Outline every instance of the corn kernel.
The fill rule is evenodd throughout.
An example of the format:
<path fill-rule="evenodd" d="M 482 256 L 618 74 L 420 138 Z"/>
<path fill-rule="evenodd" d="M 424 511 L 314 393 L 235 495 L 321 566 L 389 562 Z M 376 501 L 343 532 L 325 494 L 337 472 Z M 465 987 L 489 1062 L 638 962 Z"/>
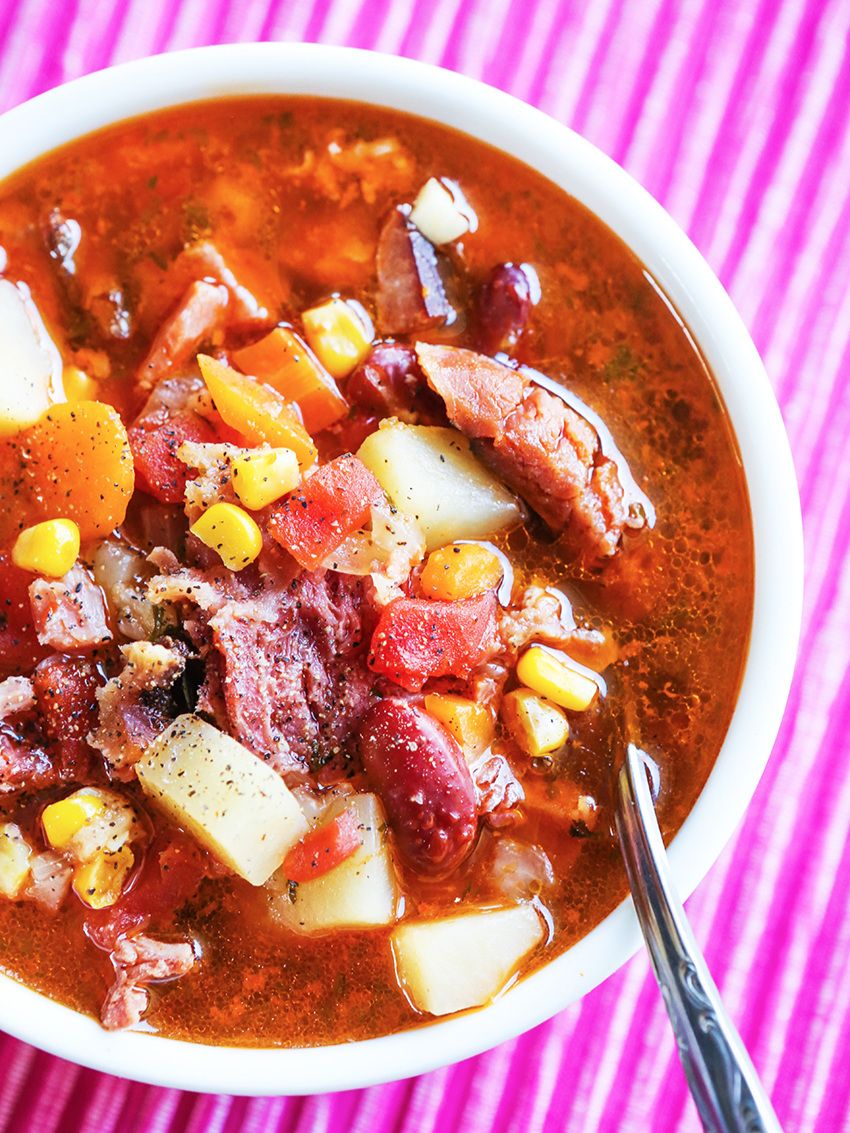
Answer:
<path fill-rule="evenodd" d="M 24 570 L 54 577 L 62 577 L 72 568 L 78 556 L 80 547 L 80 532 L 76 523 L 68 519 L 54 519 L 37 524 L 21 532 L 12 548 L 12 558 L 15 565 Z"/>
<path fill-rule="evenodd" d="M 285 448 L 261 450 L 233 459 L 231 463 L 233 488 L 238 498 L 245 507 L 253 511 L 261 510 L 297 486 L 299 479 L 299 466 L 294 452 Z"/>
<path fill-rule="evenodd" d="M 82 401 L 99 399 L 99 390 L 98 383 L 77 366 L 70 365 L 63 368 L 62 382 L 66 400 L 71 403 L 76 403 Z"/>
<path fill-rule="evenodd" d="M 509 693 L 504 697 L 500 710 L 505 723 L 519 745 L 529 755 L 534 757 L 554 751 L 563 745 L 569 737 L 569 725 L 565 714 L 559 707 L 542 699 L 529 688 L 520 688 Z"/>
<path fill-rule="evenodd" d="M 517 666 L 517 675 L 522 682 L 535 692 L 572 711 L 582 711 L 588 708 L 598 693 L 598 686 L 592 679 L 574 669 L 540 646 L 532 646 L 521 657 Z"/>
<path fill-rule="evenodd" d="M 449 545 L 434 551 L 429 555 L 420 578 L 420 583 L 423 593 L 433 598 L 449 601 L 464 599 L 479 595 L 497 586 L 503 576 L 503 567 L 498 557 L 486 548 L 474 543 L 459 543 Z"/>
<path fill-rule="evenodd" d="M 104 851 L 89 861 L 77 867 L 74 873 L 72 884 L 75 891 L 85 904 L 95 909 L 105 908 L 114 904 L 121 895 L 124 881 L 134 862 L 134 856 L 129 847 L 125 846 L 114 852 Z"/>
<path fill-rule="evenodd" d="M 467 759 L 474 759 L 484 751 L 492 742 L 494 727 L 492 716 L 483 705 L 455 694 L 434 694 L 425 695 L 424 705 L 427 712 L 441 723 L 460 745 Z"/>
<path fill-rule="evenodd" d="M 257 558 L 262 548 L 262 535 L 255 521 L 242 509 L 230 503 L 220 502 L 212 505 L 189 530 L 205 544 L 218 552 L 224 564 L 234 571 L 239 571 Z"/>
<path fill-rule="evenodd" d="M 367 354 L 371 346 L 372 330 L 352 305 L 336 298 L 320 306 L 306 311 L 302 314 L 305 336 L 309 345 L 327 371 L 336 379 L 346 377 Z"/>
<path fill-rule="evenodd" d="M 45 836 L 50 845 L 57 849 L 64 849 L 81 829 L 90 823 L 102 813 L 105 807 L 105 801 L 97 794 L 84 789 L 47 806 L 42 813 L 42 824 Z"/>
<path fill-rule="evenodd" d="M 0 894 L 12 900 L 17 898 L 29 874 L 29 864 L 32 851 L 28 843 L 23 837 L 17 824 L 6 822 L 0 825 Z"/>

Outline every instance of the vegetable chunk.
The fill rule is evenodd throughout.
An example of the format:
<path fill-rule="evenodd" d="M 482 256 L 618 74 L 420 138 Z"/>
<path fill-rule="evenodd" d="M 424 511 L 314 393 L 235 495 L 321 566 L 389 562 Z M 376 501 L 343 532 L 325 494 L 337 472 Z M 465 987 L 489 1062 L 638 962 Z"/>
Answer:
<path fill-rule="evenodd" d="M 46 329 L 25 285 L 14 283 L 7 279 L 0 279 L 0 397 L 0 435 L 10 435 L 34 423 L 53 402 L 63 400 L 60 356 Z"/>
<path fill-rule="evenodd" d="M 392 934 L 392 944 L 400 977 L 411 1001 L 418 1010 L 435 1015 L 443 1015 L 486 1004 L 498 995 L 516 970 L 521 960 L 544 938 L 545 930 L 540 918 L 531 905 L 519 905 L 514 907 L 492 910 L 478 910 L 439 920 L 416 922 L 399 925 Z"/>
<path fill-rule="evenodd" d="M 383 674 L 410 691 L 418 691 L 429 678 L 447 675 L 467 676 L 496 643 L 496 598 L 492 591 L 479 597 L 449 602 L 402 598 L 394 599 L 384 608 L 372 638 L 369 664 L 372 669 Z"/>
<path fill-rule="evenodd" d="M 269 444 L 273 447 L 287 447 L 295 453 L 302 470 L 310 467 L 316 459 L 316 448 L 295 410 L 285 398 L 276 390 L 241 374 L 214 358 L 201 354 L 197 357 L 202 374 L 218 411 L 225 422 L 240 433 L 253 445 Z"/>
<path fill-rule="evenodd" d="M 486 538 L 521 521 L 524 514 L 517 498 L 486 470 L 470 450 L 468 441 L 455 430 L 433 426 L 417 426 L 391 421 L 365 439 L 356 455 L 374 474 L 398 509 L 417 518 L 426 537 L 426 548 L 430 551 L 460 539 Z"/>
<path fill-rule="evenodd" d="M 261 885 L 279 867 L 286 854 L 308 830 L 308 823 L 282 779 L 268 766 L 233 739 L 192 714 L 183 715 L 155 739 L 135 768 L 144 791 L 177 823 L 187 829 L 207 851 L 252 884 Z"/>
<path fill-rule="evenodd" d="M 326 557 L 334 552 L 349 534 L 361 527 L 370 519 L 372 505 L 384 502 L 384 492 L 379 482 L 357 457 L 346 454 L 318 469 L 295 491 L 282 501 L 269 523 L 269 531 L 273 538 L 293 556 L 300 565 L 309 570 L 316 569 Z"/>
<path fill-rule="evenodd" d="M 22 475 L 17 487 L 17 505 L 31 517 L 26 526 L 37 520 L 60 518 L 73 520 L 77 525 L 83 543 L 108 534 L 124 520 L 134 486 L 134 465 L 126 430 L 116 410 L 104 403 L 92 401 L 74 404 L 62 403 L 53 406 L 20 438 Z"/>
<path fill-rule="evenodd" d="M 398 888 L 387 842 L 386 818 L 375 794 L 362 793 L 346 801 L 344 813 L 352 811 L 358 822 L 363 844 L 333 868 L 316 878 L 291 885 L 284 869 L 279 870 L 269 883 L 271 914 L 277 921 L 296 932 L 309 935 L 347 928 L 365 928 L 389 924 L 397 920 L 399 899 Z"/>

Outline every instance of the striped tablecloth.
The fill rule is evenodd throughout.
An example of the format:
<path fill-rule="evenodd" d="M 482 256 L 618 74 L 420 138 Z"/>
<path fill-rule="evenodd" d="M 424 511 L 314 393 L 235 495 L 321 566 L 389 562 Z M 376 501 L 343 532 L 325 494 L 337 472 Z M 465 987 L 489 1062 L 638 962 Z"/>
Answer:
<path fill-rule="evenodd" d="M 800 483 L 807 545 L 807 587 L 801 651 L 789 708 L 770 764 L 742 828 L 688 905 L 694 929 L 788 1133 L 850 1129 L 850 766 L 850 568 L 850 190 L 850 2 L 844 0 L 354 0 L 3 0 L 0 4 L 0 111 L 58 83 L 114 62 L 194 45 L 251 40 L 306 40 L 373 48 L 440 64 L 499 86 L 576 129 L 620 163 L 660 200 L 699 247 L 734 298 L 762 354 L 786 419 Z M 264 1133 L 482 1131 L 597 1133 L 669 1133 L 699 1129 L 648 963 L 641 955 L 581 1002 L 525 1036 L 463 1064 L 400 1083 L 345 1094 L 293 1099 L 240 1099 L 145 1087 L 74 1067 L 8 1038 L 0 1038 L 0 1128 L 18 1133 Z"/>

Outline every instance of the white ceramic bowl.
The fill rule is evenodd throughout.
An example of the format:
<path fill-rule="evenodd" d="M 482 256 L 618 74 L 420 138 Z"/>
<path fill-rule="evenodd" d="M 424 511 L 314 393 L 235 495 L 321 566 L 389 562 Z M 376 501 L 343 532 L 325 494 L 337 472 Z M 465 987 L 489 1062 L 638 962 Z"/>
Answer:
<path fill-rule="evenodd" d="M 688 895 L 710 867 L 741 817 L 755 789 L 778 730 L 792 675 L 802 604 L 802 538 L 798 494 L 783 425 L 759 356 L 727 295 L 698 252 L 658 204 L 621 169 L 584 140 L 537 111 L 504 94 L 456 74 L 400 58 L 317 45 L 259 44 L 212 47 L 150 58 L 87 76 L 36 98 L 0 117 L 0 178 L 60 144 L 114 122 L 180 103 L 230 95 L 292 93 L 353 99 L 416 113 L 472 134 L 536 168 L 590 208 L 633 249 L 683 317 L 717 381 L 736 432 L 744 464 L 753 515 L 755 548 L 755 610 L 749 657 L 736 711 L 719 759 L 695 807 L 673 844 L 669 855 L 680 895 Z M 640 932 L 629 900 L 579 943 L 485 1009 L 390 1037 L 330 1047 L 296 1050 L 252 1050 L 194 1045 L 137 1033 L 106 1033 L 98 1024 L 0 976 L 0 1028 L 45 1050 L 106 1072 L 168 1086 L 238 1094 L 297 1094 L 346 1089 L 409 1076 L 479 1053 L 544 1021 L 608 977 L 641 946 Z"/>

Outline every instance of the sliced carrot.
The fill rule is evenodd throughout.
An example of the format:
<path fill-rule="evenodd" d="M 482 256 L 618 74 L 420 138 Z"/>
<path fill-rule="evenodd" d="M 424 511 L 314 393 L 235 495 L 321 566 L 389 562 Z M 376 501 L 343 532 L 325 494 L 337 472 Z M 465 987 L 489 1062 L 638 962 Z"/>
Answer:
<path fill-rule="evenodd" d="M 364 843 L 358 817 L 354 810 L 349 808 L 325 824 L 311 831 L 288 852 L 283 864 L 283 871 L 289 881 L 304 882 L 322 876 L 351 856 Z"/>
<path fill-rule="evenodd" d="M 241 369 L 271 386 L 286 398 L 297 403 L 301 411 L 305 426 L 311 433 L 320 431 L 335 422 L 347 412 L 348 407 L 333 378 L 301 339 L 288 328 L 278 327 L 256 343 L 234 353 L 232 358 Z"/>
<path fill-rule="evenodd" d="M 441 600 L 455 600 L 473 597 L 497 586 L 503 575 L 502 563 L 494 553 L 476 543 L 455 543 L 431 552 L 422 571 L 420 583 L 423 594 Z"/>
<path fill-rule="evenodd" d="M 203 377 L 218 411 L 225 423 L 235 429 L 254 445 L 267 443 L 274 447 L 285 447 L 294 451 L 302 470 L 311 466 L 316 458 L 316 449 L 309 434 L 290 403 L 277 391 L 246 376 L 214 358 L 201 354 L 198 359 Z"/>
<path fill-rule="evenodd" d="M 13 490 L 22 515 L 25 511 L 29 523 L 56 518 L 72 519 L 78 525 L 82 542 L 105 536 L 123 521 L 134 486 L 134 464 L 125 428 L 118 414 L 111 406 L 94 400 L 74 404 L 60 403 L 50 407 L 36 423 L 15 438 L 19 473 Z"/>

